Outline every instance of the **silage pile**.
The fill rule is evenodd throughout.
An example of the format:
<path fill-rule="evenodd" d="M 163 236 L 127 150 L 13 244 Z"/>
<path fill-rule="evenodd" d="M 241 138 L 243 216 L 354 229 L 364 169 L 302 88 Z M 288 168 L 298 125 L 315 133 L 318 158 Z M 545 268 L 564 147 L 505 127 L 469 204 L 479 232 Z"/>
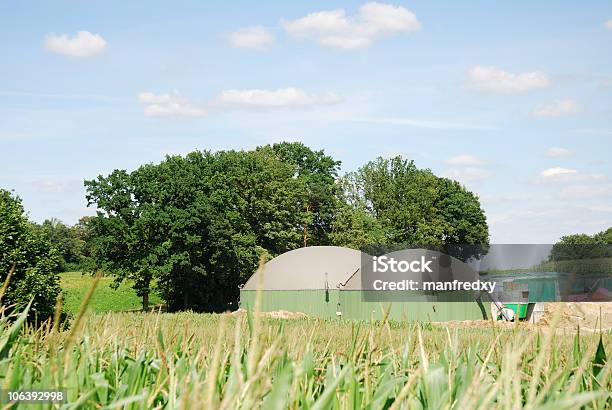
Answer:
<path fill-rule="evenodd" d="M 450 320 L 452 321 L 436 322 L 431 322 L 432 325 L 453 328 L 489 328 L 493 327 L 502 328 L 511 328 L 515 326 L 527 327 L 534 326 L 527 323 L 521 322 L 517 323 L 504 321 L 482 320 Z"/>
<path fill-rule="evenodd" d="M 284 310 L 279 310 L 277 311 L 265 312 L 261 312 L 257 313 L 258 316 L 267 318 L 280 319 L 301 319 L 309 317 L 305 313 L 299 312 L 292 312 Z M 231 316 L 241 316 L 246 315 L 247 311 L 243 309 L 239 309 L 231 313 Z"/>
<path fill-rule="evenodd" d="M 559 302 L 557 303 L 546 303 L 544 314 L 536 326 L 546 328 L 551 326 L 556 314 L 560 314 L 559 322 L 557 324 L 557 329 L 575 331 L 579 327 L 581 331 L 592 332 L 599 331 L 601 327 L 602 331 L 612 330 L 612 302 Z"/>
<path fill-rule="evenodd" d="M 556 325 L 556 332 L 576 332 L 580 327 L 580 331 L 589 332 L 596 332 L 600 330 L 607 331 L 612 330 L 612 302 L 558 302 L 554 303 L 545 303 L 544 309 L 544 313 L 538 322 L 534 324 L 525 321 L 517 323 L 502 321 L 480 320 L 446 321 L 448 322 L 432 322 L 432 325 L 448 327 L 471 328 L 485 328 L 489 327 L 508 328 L 515 326 L 528 329 L 538 329 L 547 330 L 551 328 L 556 314 L 560 315 L 559 319 Z"/>

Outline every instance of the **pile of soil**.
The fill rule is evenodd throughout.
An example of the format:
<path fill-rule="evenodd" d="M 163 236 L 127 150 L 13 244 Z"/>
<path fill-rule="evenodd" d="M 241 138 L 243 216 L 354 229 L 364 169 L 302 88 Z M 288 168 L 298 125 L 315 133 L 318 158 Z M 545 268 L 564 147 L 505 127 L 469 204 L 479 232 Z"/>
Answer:
<path fill-rule="evenodd" d="M 518 325 L 513 322 L 502 321 L 482 320 L 451 320 L 453 321 L 437 322 L 431 322 L 432 325 L 445 327 L 456 328 L 489 328 L 493 327 L 506 328 L 511 328 L 517 325 L 523 327 L 528 326 L 533 326 L 528 323 L 519 322 Z"/>
<path fill-rule="evenodd" d="M 531 329 L 550 329 L 555 316 L 559 311 L 560 317 L 556 327 L 556 332 L 576 332 L 579 326 L 581 331 L 590 332 L 607 331 L 612 330 L 612 302 L 559 302 L 555 303 L 545 303 L 544 308 L 544 313 L 536 325 L 528 322 L 521 322 L 517 323 L 502 321 L 478 320 L 451 321 L 443 322 L 432 322 L 432 325 L 448 327 L 475 328 L 485 328 L 490 327 L 511 328 L 514 326 Z"/>
<path fill-rule="evenodd" d="M 612 302 L 567 302 L 565 303 L 546 303 L 543 316 L 537 324 L 540 327 L 550 327 L 556 314 L 560 311 L 560 317 L 557 325 L 557 329 L 576 330 L 579 326 L 581 331 L 593 332 L 601 330 L 612 330 Z"/>
<path fill-rule="evenodd" d="M 305 313 L 299 312 L 293 312 L 282 310 L 266 312 L 260 312 L 256 314 L 260 317 L 278 319 L 301 319 L 309 317 Z M 247 311 L 243 309 L 239 309 L 231 313 L 231 316 L 241 316 L 246 315 Z"/>

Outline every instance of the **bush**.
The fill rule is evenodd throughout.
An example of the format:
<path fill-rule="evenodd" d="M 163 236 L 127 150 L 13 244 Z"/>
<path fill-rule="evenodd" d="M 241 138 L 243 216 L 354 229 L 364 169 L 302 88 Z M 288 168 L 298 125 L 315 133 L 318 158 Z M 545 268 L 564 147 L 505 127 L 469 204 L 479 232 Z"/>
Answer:
<path fill-rule="evenodd" d="M 31 316 L 44 320 L 53 314 L 56 299 L 60 290 L 59 279 L 60 256 L 41 232 L 27 219 L 20 199 L 7 191 L 0 188 L 0 279 L 4 282 L 8 273 L 14 264 L 15 270 L 1 302 L 5 305 L 15 305 L 23 307 L 32 299 Z"/>

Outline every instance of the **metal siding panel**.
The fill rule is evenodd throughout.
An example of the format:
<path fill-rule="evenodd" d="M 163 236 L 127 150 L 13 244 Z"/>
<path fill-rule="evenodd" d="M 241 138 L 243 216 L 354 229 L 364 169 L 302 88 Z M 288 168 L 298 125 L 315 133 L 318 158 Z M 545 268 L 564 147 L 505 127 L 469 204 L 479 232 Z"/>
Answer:
<path fill-rule="evenodd" d="M 451 320 L 476 320 L 483 319 L 482 312 L 476 302 L 395 302 L 391 303 L 365 302 L 361 301 L 361 291 L 346 291 L 330 290 L 329 302 L 325 302 L 325 290 L 305 290 L 277 291 L 265 290 L 262 296 L 262 306 L 261 310 L 265 312 L 283 310 L 294 312 L 301 312 L 311 316 L 324 317 L 336 317 L 336 310 L 339 302 L 342 318 L 362 320 L 383 319 L 383 310 L 390 306 L 391 310 L 389 316 L 390 320 L 423 321 L 430 321 L 441 322 Z M 245 309 L 252 309 L 254 304 L 256 291 L 241 290 L 241 307 Z"/>
<path fill-rule="evenodd" d="M 329 289 L 329 302 L 325 302 L 325 290 L 288 290 L 284 291 L 270 290 L 266 290 L 262 291 L 262 302 L 261 311 L 268 312 L 273 311 L 284 310 L 294 312 L 301 312 L 311 316 L 326 317 L 335 317 L 337 305 L 339 300 L 339 291 L 334 289 Z M 245 309 L 254 307 L 256 291 L 241 290 L 241 307 Z"/>
<path fill-rule="evenodd" d="M 387 309 L 390 305 L 390 312 L 389 316 L 390 320 L 427 321 L 470 320 L 476 320 L 483 319 L 482 311 L 476 302 L 395 302 L 391 303 L 367 302 L 362 301 L 360 291 L 340 291 L 340 297 L 341 309 L 343 313 L 343 317 L 347 319 L 358 319 L 362 320 L 379 319 L 383 318 L 383 309 Z"/>

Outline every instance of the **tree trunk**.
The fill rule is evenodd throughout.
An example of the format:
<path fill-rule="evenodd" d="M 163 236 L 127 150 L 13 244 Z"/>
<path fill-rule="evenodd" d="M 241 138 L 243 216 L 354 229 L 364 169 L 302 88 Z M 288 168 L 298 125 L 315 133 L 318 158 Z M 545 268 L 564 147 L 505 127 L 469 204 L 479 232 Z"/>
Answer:
<path fill-rule="evenodd" d="M 305 224 L 303 230 L 303 246 L 306 247 L 308 246 L 308 224 Z M 307 213 L 310 212 L 311 208 L 311 206 L 309 202 L 306 206 L 306 211 Z"/>
<path fill-rule="evenodd" d="M 145 293 L 144 293 L 142 297 L 142 301 L 143 311 L 148 311 L 149 307 L 149 293 L 147 292 Z"/>
<path fill-rule="evenodd" d="M 149 275 L 145 275 L 144 280 L 144 286 L 142 289 L 142 307 L 143 311 L 148 311 L 149 307 L 149 303 L 150 285 L 151 279 Z"/>

